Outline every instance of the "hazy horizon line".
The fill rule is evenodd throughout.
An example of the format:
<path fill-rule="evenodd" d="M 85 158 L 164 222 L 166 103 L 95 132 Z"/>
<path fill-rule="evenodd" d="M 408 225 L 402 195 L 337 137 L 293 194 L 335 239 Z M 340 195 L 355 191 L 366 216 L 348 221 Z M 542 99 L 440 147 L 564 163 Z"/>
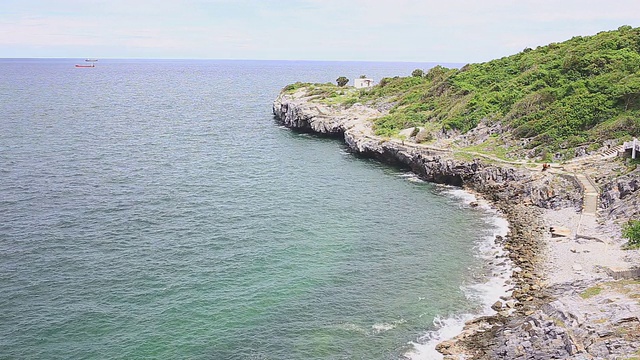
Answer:
<path fill-rule="evenodd" d="M 263 59 L 255 58 L 201 58 L 159 57 L 158 58 L 146 57 L 46 57 L 0 57 L 0 59 L 4 59 L 8 60 L 13 59 L 53 59 L 60 60 L 71 59 L 75 60 L 79 59 L 112 60 L 200 60 L 204 61 L 208 60 L 221 61 L 272 61 L 295 62 L 379 62 L 402 63 L 439 63 L 462 64 L 466 64 L 469 62 L 445 61 L 432 61 L 414 60 L 410 61 L 406 60 L 342 60 L 330 59 L 326 60 L 320 59 L 271 59 L 267 58 Z"/>

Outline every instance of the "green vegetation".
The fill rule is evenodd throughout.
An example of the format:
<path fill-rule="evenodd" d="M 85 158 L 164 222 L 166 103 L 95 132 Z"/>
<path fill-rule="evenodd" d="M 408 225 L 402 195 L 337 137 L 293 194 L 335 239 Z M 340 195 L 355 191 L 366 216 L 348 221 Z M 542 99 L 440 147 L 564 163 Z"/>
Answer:
<path fill-rule="evenodd" d="M 339 87 L 331 83 L 302 83 L 299 82 L 285 86 L 282 90 L 285 93 L 291 94 L 303 88 L 306 95 L 311 97 L 314 101 L 324 103 L 324 104 L 350 106 L 357 102 L 359 97 L 359 93 L 357 89 L 347 86 L 343 87 Z"/>
<path fill-rule="evenodd" d="M 625 359 L 627 360 L 640 360 L 640 350 L 639 350 L 634 354 L 635 355 L 627 358 Z"/>
<path fill-rule="evenodd" d="M 296 82 L 296 83 L 285 86 L 282 90 L 283 92 L 288 93 L 292 93 L 301 88 L 310 86 L 312 84 L 308 83 Z"/>
<path fill-rule="evenodd" d="M 380 136 L 396 137 L 400 130 L 418 126 L 439 131 L 455 130 L 464 133 L 476 127 L 482 120 L 490 124 L 498 122 L 517 139 L 527 139 L 525 147 L 533 150 L 539 158 L 549 158 L 552 153 L 560 153 L 567 157 L 573 157 L 572 147 L 583 146 L 591 150 L 599 148 L 604 140 L 616 138 L 629 138 L 640 135 L 640 28 L 622 26 L 617 30 L 586 37 L 577 36 L 562 43 L 554 43 L 534 49 L 528 48 L 517 54 L 484 63 L 466 65 L 460 69 L 448 69 L 438 65 L 425 73 L 417 68 L 410 77 L 382 78 L 378 85 L 365 92 L 357 92 L 340 100 L 348 106 L 356 102 L 391 102 L 393 106 L 389 114 L 375 121 L 375 131 Z M 338 81 L 338 85 L 347 83 Z"/>
<path fill-rule="evenodd" d="M 339 87 L 343 87 L 349 83 L 349 79 L 343 76 L 341 76 L 336 79 L 336 82 Z"/>
<path fill-rule="evenodd" d="M 551 317 L 551 318 L 555 325 L 559 327 L 564 328 L 566 329 L 567 327 L 564 321 L 563 320 L 556 317 Z"/>
<path fill-rule="evenodd" d="M 497 135 L 493 135 L 488 138 L 488 140 L 478 145 L 468 147 L 461 149 L 468 152 L 474 152 L 482 154 L 491 155 L 501 159 L 506 160 L 509 158 L 508 155 L 510 149 L 507 145 L 503 143 L 502 139 Z"/>
<path fill-rule="evenodd" d="M 633 297 L 637 296 L 635 290 L 632 294 L 632 287 L 628 286 L 636 286 L 640 285 L 640 280 L 632 279 L 626 279 L 622 280 L 612 281 L 604 284 L 616 290 L 617 292 L 629 295 Z"/>
<path fill-rule="evenodd" d="M 629 248 L 640 248 L 640 221 L 631 220 L 623 227 L 623 231 L 622 233 L 623 237 L 629 239 L 627 246 Z"/>
<path fill-rule="evenodd" d="M 580 295 L 581 298 L 586 299 L 590 298 L 599 294 L 604 289 L 598 286 L 594 286 L 587 289 L 583 292 Z"/>

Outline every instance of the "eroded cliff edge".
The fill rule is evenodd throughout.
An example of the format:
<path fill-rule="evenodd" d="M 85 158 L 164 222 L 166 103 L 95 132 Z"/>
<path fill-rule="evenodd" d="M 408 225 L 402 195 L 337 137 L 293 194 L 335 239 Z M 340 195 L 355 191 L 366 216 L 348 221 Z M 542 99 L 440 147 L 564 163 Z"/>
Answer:
<path fill-rule="evenodd" d="M 407 167 L 424 179 L 431 182 L 464 187 L 477 192 L 492 201 L 498 201 L 510 205 L 533 205 L 543 208 L 560 208 L 567 207 L 580 208 L 582 199 L 580 187 L 573 178 L 560 176 L 538 171 L 532 171 L 516 165 L 500 164 L 478 158 L 469 160 L 457 158 L 450 150 L 398 140 L 378 137 L 374 135 L 371 119 L 384 115 L 379 110 L 359 104 L 355 104 L 349 108 L 328 105 L 316 102 L 301 89 L 291 94 L 285 93 L 280 94 L 273 104 L 273 112 L 276 118 L 288 128 L 342 138 L 351 150 L 357 154 L 377 159 L 385 163 Z"/>
<path fill-rule="evenodd" d="M 282 92 L 273 103 L 273 113 L 281 123 L 292 129 L 341 138 L 353 152 L 359 155 L 374 158 L 386 163 L 407 167 L 426 181 L 463 187 L 478 193 L 491 202 L 506 216 L 510 224 L 510 234 L 504 239 L 495 239 L 504 246 L 515 266 L 512 294 L 509 299 L 501 299 L 495 304 L 496 315 L 477 319 L 468 323 L 462 334 L 439 345 L 437 349 L 449 359 L 469 358 L 480 359 L 497 359 L 594 358 L 611 359 L 638 351 L 638 345 L 633 345 L 636 338 L 622 336 L 614 331 L 639 334 L 637 305 L 614 306 L 607 310 L 617 320 L 593 322 L 574 309 L 573 297 L 593 285 L 593 281 L 577 281 L 549 286 L 545 271 L 545 238 L 548 234 L 548 225 L 544 220 L 543 213 L 549 210 L 570 209 L 574 212 L 582 208 L 582 188 L 576 178 L 566 174 L 546 172 L 488 158 L 470 156 L 441 148 L 374 136 L 371 120 L 384 114 L 384 107 L 378 108 L 356 104 L 348 108 L 324 103 L 307 94 L 303 88 L 289 93 Z M 629 192 L 637 190 L 629 181 L 619 184 L 613 181 L 604 186 L 603 203 L 611 209 L 630 201 Z"/>

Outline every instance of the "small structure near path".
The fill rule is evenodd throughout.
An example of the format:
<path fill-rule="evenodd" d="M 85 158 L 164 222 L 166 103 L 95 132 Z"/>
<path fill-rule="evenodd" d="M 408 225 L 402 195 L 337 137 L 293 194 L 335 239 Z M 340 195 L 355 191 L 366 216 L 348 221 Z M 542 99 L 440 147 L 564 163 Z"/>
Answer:
<path fill-rule="evenodd" d="M 631 141 L 627 142 L 624 143 L 624 151 L 625 153 L 630 152 L 631 154 L 631 158 L 635 160 L 637 156 L 640 151 L 640 140 L 639 142 L 637 138 L 635 138 Z"/>
<path fill-rule="evenodd" d="M 375 84 L 374 83 L 373 79 L 367 78 L 356 78 L 358 79 L 354 79 L 354 86 L 356 89 L 365 88 L 369 88 L 373 86 Z"/>

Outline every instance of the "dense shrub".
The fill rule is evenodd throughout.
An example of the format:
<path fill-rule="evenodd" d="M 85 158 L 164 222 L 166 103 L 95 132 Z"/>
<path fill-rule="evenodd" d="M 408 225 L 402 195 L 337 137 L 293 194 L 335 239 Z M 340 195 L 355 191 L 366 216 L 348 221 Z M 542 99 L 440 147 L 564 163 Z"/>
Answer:
<path fill-rule="evenodd" d="M 343 76 L 341 76 L 336 79 L 337 86 L 343 87 L 349 83 L 349 79 Z"/>
<path fill-rule="evenodd" d="M 292 92 L 298 89 L 299 88 L 304 87 L 310 85 L 309 83 L 296 82 L 296 83 L 285 86 L 282 90 L 284 92 Z"/>
<path fill-rule="evenodd" d="M 391 79 L 384 82 L 384 94 L 394 94 L 397 101 L 394 110 L 379 127 L 388 133 L 406 128 L 408 124 L 420 127 L 434 122 L 444 129 L 455 129 L 465 133 L 484 119 L 499 121 L 514 131 L 516 138 L 537 138 L 530 146 L 544 148 L 546 153 L 573 146 L 595 146 L 608 139 L 626 136 L 637 136 L 638 128 L 634 119 L 640 119 L 640 28 L 625 27 L 615 31 L 601 32 L 594 36 L 576 37 L 562 43 L 555 43 L 535 49 L 527 48 L 520 53 L 484 63 L 466 65 L 460 70 L 435 66 L 425 74 L 417 68 L 409 78 Z"/>
<path fill-rule="evenodd" d="M 623 228 L 623 237 L 629 239 L 628 246 L 634 248 L 640 247 L 640 221 L 636 221 L 630 220 Z"/>
<path fill-rule="evenodd" d="M 554 153 L 573 154 L 572 148 L 579 146 L 590 149 L 598 148 L 605 140 L 640 136 L 640 28 L 624 26 L 617 30 L 601 32 L 593 36 L 577 36 L 562 43 L 554 43 L 534 49 L 526 48 L 520 53 L 483 63 L 465 65 L 460 70 L 436 66 L 425 72 L 416 68 L 409 77 L 382 78 L 378 86 L 343 98 L 333 96 L 336 101 L 346 103 L 383 101 L 394 105 L 389 114 L 375 121 L 375 131 L 381 136 L 395 136 L 400 130 L 412 127 L 447 130 L 464 133 L 483 121 L 498 122 L 517 139 L 527 139 L 520 142 L 539 156 L 551 157 Z M 344 76 L 336 80 L 341 87 L 350 81 Z"/>

